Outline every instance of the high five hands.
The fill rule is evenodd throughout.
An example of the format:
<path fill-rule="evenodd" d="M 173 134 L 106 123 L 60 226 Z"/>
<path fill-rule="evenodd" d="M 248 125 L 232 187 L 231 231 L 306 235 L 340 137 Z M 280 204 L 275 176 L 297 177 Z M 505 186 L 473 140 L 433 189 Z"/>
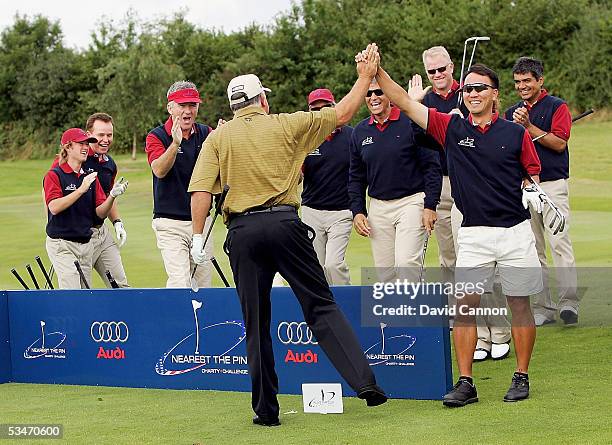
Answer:
<path fill-rule="evenodd" d="M 373 78 L 376 74 L 380 61 L 380 55 L 376 43 L 372 43 L 367 46 L 365 50 L 358 52 L 355 56 L 355 61 L 357 65 L 357 72 L 360 77 L 364 77 Z"/>

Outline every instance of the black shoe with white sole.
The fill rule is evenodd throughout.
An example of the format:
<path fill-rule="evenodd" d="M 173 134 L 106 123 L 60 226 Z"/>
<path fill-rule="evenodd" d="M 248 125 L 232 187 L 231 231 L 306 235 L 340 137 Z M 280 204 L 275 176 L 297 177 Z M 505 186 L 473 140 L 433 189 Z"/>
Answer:
<path fill-rule="evenodd" d="M 477 392 L 474 384 L 463 378 L 460 378 L 451 391 L 444 396 L 443 401 L 443 405 L 449 407 L 461 407 L 467 404 L 478 402 Z"/>
<path fill-rule="evenodd" d="M 527 399 L 529 395 L 529 379 L 527 374 L 515 372 L 513 376 L 511 385 L 503 400 L 506 402 L 514 402 L 522 400 Z"/>
<path fill-rule="evenodd" d="M 578 314 L 572 311 L 573 310 L 569 310 L 565 309 L 567 310 L 562 310 L 559 315 L 562 320 L 563 320 L 565 325 L 574 325 L 578 323 Z"/>

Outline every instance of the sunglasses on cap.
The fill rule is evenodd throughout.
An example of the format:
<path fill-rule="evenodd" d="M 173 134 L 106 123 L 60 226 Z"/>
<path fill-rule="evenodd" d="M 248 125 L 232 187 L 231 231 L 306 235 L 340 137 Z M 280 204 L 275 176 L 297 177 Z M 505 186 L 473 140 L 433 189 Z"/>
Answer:
<path fill-rule="evenodd" d="M 384 95 L 384 93 L 382 89 L 376 89 L 372 90 L 368 90 L 366 94 L 366 97 L 371 97 L 373 93 L 374 94 L 379 97 Z"/>
<path fill-rule="evenodd" d="M 481 83 L 475 83 L 471 84 L 468 84 L 464 85 L 462 89 L 463 93 L 469 94 L 474 90 L 478 93 L 480 93 L 484 91 L 489 88 L 494 89 L 496 89 L 492 86 L 487 84 Z"/>
<path fill-rule="evenodd" d="M 331 107 L 332 107 L 332 104 L 330 103 L 319 106 L 309 108 L 310 111 L 319 111 L 324 108 Z"/>
<path fill-rule="evenodd" d="M 430 69 L 426 70 L 428 74 L 433 75 L 437 72 L 441 73 L 445 72 L 449 64 L 443 66 L 442 67 Z"/>

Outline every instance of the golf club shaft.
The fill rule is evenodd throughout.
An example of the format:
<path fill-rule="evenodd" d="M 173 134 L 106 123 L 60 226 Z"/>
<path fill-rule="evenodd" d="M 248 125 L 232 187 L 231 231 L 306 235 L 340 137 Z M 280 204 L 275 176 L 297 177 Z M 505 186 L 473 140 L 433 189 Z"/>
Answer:
<path fill-rule="evenodd" d="M 420 273 L 419 279 L 421 282 L 424 280 L 423 273 L 424 275 L 424 270 L 427 247 L 428 247 L 429 234 L 426 234 L 426 238 L 425 239 L 421 258 Z"/>
<path fill-rule="evenodd" d="M 36 289 L 40 290 L 40 287 L 37 281 L 30 264 L 28 264 L 27 263 L 26 268 L 31 278 Z"/>
<path fill-rule="evenodd" d="M 119 288 L 119 286 L 114 278 L 111 273 L 110 270 L 106 270 L 105 273 L 106 276 L 109 282 L 109 283 L 113 289 Z"/>
<path fill-rule="evenodd" d="M 49 289 L 54 289 L 53 285 L 52 284 L 51 279 L 44 266 L 40 257 L 36 255 L 35 260 L 44 276 Z"/>
<path fill-rule="evenodd" d="M 24 281 L 20 276 L 14 267 L 13 269 L 12 267 L 11 271 L 13 275 L 14 275 L 25 290 L 29 290 L 29 288 Z"/>
<path fill-rule="evenodd" d="M 593 109 L 590 109 L 572 118 L 572 123 L 573 123 L 595 112 Z"/>
<path fill-rule="evenodd" d="M 210 260 L 220 277 L 226 287 L 230 287 L 230 285 L 223 272 L 218 262 L 215 257 L 211 257 L 211 259 Z"/>
<path fill-rule="evenodd" d="M 80 264 L 78 260 L 75 260 L 74 263 L 77 270 L 83 283 L 87 289 L 90 289 L 89 283 L 87 281 L 84 274 Z"/>
<path fill-rule="evenodd" d="M 223 188 L 222 192 L 217 203 L 211 224 L 204 239 L 202 249 L 204 249 L 211 234 L 217 217 L 221 212 L 223 203 L 229 191 L 230 187 L 226 184 Z M 191 279 L 193 279 L 197 270 L 198 264 L 196 264 L 191 275 Z"/>

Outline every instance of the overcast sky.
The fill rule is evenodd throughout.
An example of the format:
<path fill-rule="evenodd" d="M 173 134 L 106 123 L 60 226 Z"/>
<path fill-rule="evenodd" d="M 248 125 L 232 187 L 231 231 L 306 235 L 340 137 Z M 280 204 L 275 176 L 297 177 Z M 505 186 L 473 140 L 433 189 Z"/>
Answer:
<path fill-rule="evenodd" d="M 0 0 L 0 31 L 13 23 L 15 14 L 33 16 L 37 14 L 60 21 L 66 46 L 86 49 L 90 41 L 90 34 L 103 19 L 112 20 L 116 23 L 120 22 L 130 8 L 134 9 L 140 19 L 145 21 L 171 16 L 182 9 L 188 9 L 186 17 L 188 21 L 202 28 L 222 30 L 226 32 L 231 32 L 242 28 L 253 22 L 264 25 L 273 23 L 274 17 L 280 12 L 287 11 L 291 5 L 291 0 L 110 0 L 88 1 L 58 0 Z"/>

